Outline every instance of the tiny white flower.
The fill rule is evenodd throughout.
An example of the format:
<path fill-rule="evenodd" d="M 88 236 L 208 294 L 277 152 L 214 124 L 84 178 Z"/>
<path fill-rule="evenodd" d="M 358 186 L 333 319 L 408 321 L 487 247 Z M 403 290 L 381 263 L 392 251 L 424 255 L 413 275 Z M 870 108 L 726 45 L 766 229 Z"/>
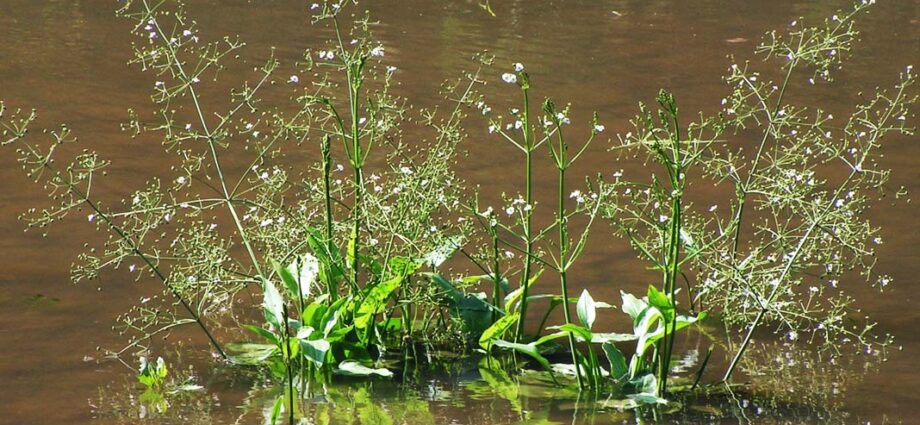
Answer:
<path fill-rule="evenodd" d="M 89 222 L 91 222 L 95 221 L 96 215 L 97 214 L 88 214 L 87 218 Z"/>
<path fill-rule="evenodd" d="M 191 123 L 187 123 L 185 126 L 185 129 L 186 131 L 190 131 L 192 129 L 192 125 Z"/>
<path fill-rule="evenodd" d="M 215 223 L 211 223 L 209 226 L 209 230 L 214 230 L 219 226 Z"/>
<path fill-rule="evenodd" d="M 320 5 L 317 3 L 313 3 L 310 7 L 311 10 L 315 10 L 320 8 Z"/>
<path fill-rule="evenodd" d="M 296 75 L 291 75 L 288 81 L 290 83 L 295 84 L 299 83 L 300 80 L 298 76 Z"/>
<path fill-rule="evenodd" d="M 502 76 L 502 80 L 507 83 L 516 83 L 517 81 L 517 76 L 511 73 L 504 73 Z"/>
<path fill-rule="evenodd" d="M 793 341 L 797 340 L 798 336 L 797 332 L 793 330 L 788 333 L 788 336 L 789 340 Z"/>
<path fill-rule="evenodd" d="M 371 56 L 379 57 L 383 57 L 385 54 L 384 47 L 382 46 L 377 46 L 370 51 Z"/>
<path fill-rule="evenodd" d="M 394 74 L 397 69 L 397 67 L 395 66 L 388 66 L 387 65 L 386 70 L 388 74 Z"/>
<path fill-rule="evenodd" d="M 200 83 L 200 79 L 198 77 L 194 77 L 191 79 L 191 83 L 196 84 Z"/>
<path fill-rule="evenodd" d="M 601 133 L 605 130 L 605 126 L 600 124 L 596 124 L 594 127 L 595 132 L 597 133 Z"/>
<path fill-rule="evenodd" d="M 190 37 L 192 35 L 192 31 L 186 29 L 186 30 L 183 31 L 182 35 L 186 37 Z"/>
<path fill-rule="evenodd" d="M 509 216 L 511 216 L 514 212 L 514 208 L 509 206 L 505 209 L 505 213 Z"/>
<path fill-rule="evenodd" d="M 517 72 L 521 72 L 525 69 L 524 68 L 523 64 L 519 63 L 514 63 L 513 66 L 515 71 Z"/>
<path fill-rule="evenodd" d="M 413 174 L 413 170 L 410 167 L 404 166 L 400 168 L 400 172 L 407 175 L 411 175 Z"/>
<path fill-rule="evenodd" d="M 129 272 L 134 272 L 136 269 L 136 265 L 132 264 L 130 265 L 129 266 Z"/>
<path fill-rule="evenodd" d="M 359 117 L 358 123 L 359 125 L 363 125 L 367 120 L 365 117 L 361 117 L 360 119 Z"/>
<path fill-rule="evenodd" d="M 177 183 L 181 185 L 186 183 L 186 178 L 185 176 L 181 176 L 176 179 Z"/>
<path fill-rule="evenodd" d="M 713 205 L 709 208 L 709 212 L 715 212 L 717 210 L 718 206 L 719 205 Z"/>
<path fill-rule="evenodd" d="M 668 221 L 669 217 L 666 215 L 660 215 L 659 217 L 659 221 L 663 223 L 667 221 Z"/>
<path fill-rule="evenodd" d="M 515 120 L 514 127 L 516 129 L 520 129 L 524 126 L 523 125 L 522 121 L 518 120 L 516 122 Z"/>
<path fill-rule="evenodd" d="M 515 254 L 511 251 L 507 251 L 507 249 L 504 253 L 504 254 L 507 259 L 511 259 L 514 258 Z"/>
<path fill-rule="evenodd" d="M 881 237 L 876 237 L 873 239 L 873 243 L 877 245 L 879 245 L 883 243 L 883 241 Z"/>
<path fill-rule="evenodd" d="M 260 227 L 266 227 L 272 224 L 273 224 L 274 221 L 271 219 L 265 219 L 260 222 Z"/>

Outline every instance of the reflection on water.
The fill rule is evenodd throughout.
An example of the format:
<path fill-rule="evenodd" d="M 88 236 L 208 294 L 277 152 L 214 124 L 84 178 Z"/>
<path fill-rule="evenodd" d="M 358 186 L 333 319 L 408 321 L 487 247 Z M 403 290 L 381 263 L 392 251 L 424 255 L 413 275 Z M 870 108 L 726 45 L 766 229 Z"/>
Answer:
<path fill-rule="evenodd" d="M 667 407 L 628 409 L 612 394 L 585 395 L 571 388 L 555 387 L 547 376 L 534 371 L 512 376 L 489 365 L 489 359 L 466 359 L 413 370 L 394 380 L 337 380 L 333 383 L 312 385 L 306 389 L 304 401 L 295 403 L 295 416 L 303 424 L 412 425 L 506 423 L 513 424 L 679 423 L 686 424 L 754 423 L 761 424 L 853 423 L 859 420 L 838 402 L 837 394 L 861 378 L 858 369 L 877 365 L 855 357 L 836 357 L 834 362 L 804 347 L 768 346 L 751 353 L 745 364 L 746 372 L 755 377 L 752 384 L 732 386 L 712 385 L 685 392 Z M 271 416 L 275 400 L 284 395 L 281 387 L 268 385 L 256 371 L 241 371 L 236 367 L 209 370 L 211 385 L 204 391 L 151 393 L 132 382 L 105 385 L 92 403 L 96 417 L 100 422 L 125 424 L 146 423 L 156 424 L 263 423 Z M 232 400 L 241 393 L 245 393 L 236 405 Z M 176 379 L 184 380 L 188 373 Z"/>
<path fill-rule="evenodd" d="M 540 84 L 538 95 L 551 94 L 574 102 L 582 115 L 598 110 L 611 132 L 624 131 L 638 100 L 649 100 L 662 86 L 675 92 L 688 112 L 717 104 L 725 90 L 718 78 L 726 65 L 725 53 L 747 56 L 764 30 L 785 25 L 795 18 L 822 19 L 847 1 L 703 1 L 655 0 L 536 2 L 526 0 L 492 1 L 497 18 L 488 17 L 475 1 L 388 0 L 364 3 L 382 24 L 378 31 L 400 71 L 399 94 L 424 107 L 436 100 L 440 83 L 470 66 L 469 56 L 488 48 L 504 62 L 524 61 Z M 0 423 L 85 423 L 94 416 L 98 423 L 259 423 L 266 405 L 276 395 L 256 377 L 211 370 L 201 376 L 205 391 L 144 398 L 120 364 L 92 361 L 98 346 L 114 347 L 123 341 L 109 329 L 115 316 L 145 294 L 142 287 L 105 275 L 103 284 L 71 287 L 66 273 L 80 242 L 93 233 L 89 226 L 72 226 L 48 241 L 22 233 L 18 213 L 45 200 L 20 174 L 13 159 L 4 155 L 0 169 L 0 230 L 2 234 L 0 272 Z M 807 350 L 776 358 L 786 347 L 764 346 L 744 364 L 755 385 L 729 393 L 716 391 L 686 400 L 680 413 L 641 412 L 642 417 L 682 423 L 792 423 L 881 421 L 887 414 L 908 421 L 920 414 L 917 392 L 920 309 L 895 308 L 911 301 L 910 286 L 920 271 L 917 228 L 897 229 L 916 220 L 912 208 L 890 208 L 876 212 L 886 243 L 880 247 L 880 268 L 890 272 L 905 288 L 881 295 L 857 289 L 851 292 L 885 331 L 895 334 L 906 353 L 893 353 L 891 361 L 866 372 L 864 361 L 809 357 Z M 0 7 L 0 96 L 13 105 L 39 108 L 49 122 L 64 121 L 123 170 L 158 168 L 146 160 L 159 146 L 127 145 L 119 128 L 127 107 L 146 104 L 150 80 L 123 66 L 129 53 L 126 27 L 112 16 L 113 2 L 97 0 L 3 0 Z M 315 389 L 316 395 L 302 412 L 315 423 L 635 423 L 633 412 L 618 413 L 606 399 L 588 401 L 529 377 L 514 378 L 482 368 L 473 361 L 455 363 L 437 376 L 414 376 L 405 387 L 392 382 L 338 383 Z M 256 58 L 278 45 L 278 59 L 290 63 L 321 38 L 306 25 L 302 1 L 189 0 L 188 4 L 210 34 L 241 34 Z M 882 2 L 862 24 L 864 41 L 841 79 L 879 86 L 920 55 L 920 0 Z M 595 237 L 584 256 L 586 266 L 571 276 L 578 292 L 584 286 L 600 299 L 613 300 L 620 289 L 633 292 L 646 286 L 648 276 L 622 244 Z M 467 147 L 472 158 L 487 158 L 458 171 L 473 184 L 491 185 L 500 194 L 507 170 L 500 158 L 513 153 L 481 140 L 482 127 Z M 892 186 L 920 187 L 919 144 L 893 140 L 885 165 L 895 170 Z M 613 168 L 600 143 L 575 174 Z M 831 108 L 854 103 L 859 87 L 851 90 L 819 94 Z M 121 194 L 138 183 L 126 180 L 103 183 Z M 549 187 L 555 182 L 538 176 L 536 186 Z M 86 405 L 101 386 L 101 394 Z M 642 164 L 615 164 L 617 168 Z"/>

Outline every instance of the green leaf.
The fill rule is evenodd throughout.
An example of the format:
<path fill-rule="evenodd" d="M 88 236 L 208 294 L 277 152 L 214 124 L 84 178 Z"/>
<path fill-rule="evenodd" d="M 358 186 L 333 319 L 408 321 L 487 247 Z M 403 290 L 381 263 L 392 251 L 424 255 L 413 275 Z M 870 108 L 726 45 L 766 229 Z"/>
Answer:
<path fill-rule="evenodd" d="M 377 375 L 383 377 L 392 377 L 393 373 L 389 370 L 385 368 L 370 368 L 354 361 L 347 360 L 340 363 L 335 371 L 337 374 L 349 376 L 364 376 Z"/>
<path fill-rule="evenodd" d="M 642 376 L 635 380 L 631 381 L 631 383 L 635 389 L 637 394 L 648 394 L 657 395 L 657 379 L 653 374 L 649 373 Z"/>
<path fill-rule="evenodd" d="M 310 249 L 319 261 L 321 267 L 319 269 L 321 278 L 327 285 L 335 282 L 344 275 L 339 249 L 335 246 L 333 241 L 324 241 L 323 237 L 317 229 L 307 229 L 308 236 L 307 241 Z"/>
<path fill-rule="evenodd" d="M 568 332 L 562 331 L 550 334 L 541 337 L 532 343 L 535 346 L 539 346 L 547 342 L 564 337 L 568 337 Z"/>
<path fill-rule="evenodd" d="M 613 333 L 592 333 L 592 338 L 591 342 L 595 344 L 600 344 L 618 342 L 636 341 L 639 337 L 633 334 L 623 333 Z"/>
<path fill-rule="evenodd" d="M 493 344 L 498 347 L 510 349 L 529 356 L 535 360 L 546 370 L 550 372 L 550 375 L 554 382 L 556 382 L 555 376 L 552 371 L 552 367 L 547 359 L 541 355 L 536 345 L 532 343 L 528 344 L 515 343 L 502 340 L 496 340 Z"/>
<path fill-rule="evenodd" d="M 642 393 L 638 394 L 631 394 L 626 396 L 630 399 L 634 400 L 642 404 L 666 404 L 669 402 L 665 399 L 657 396 L 657 395 L 649 393 Z"/>
<path fill-rule="evenodd" d="M 249 330 L 254 333 L 268 340 L 274 344 L 278 344 L 278 339 L 275 334 L 263 328 L 257 326 L 251 325 L 243 325 L 243 328 Z"/>
<path fill-rule="evenodd" d="M 299 300 L 301 295 L 300 291 L 300 287 L 297 280 L 287 268 L 283 267 L 276 261 L 272 258 L 271 263 L 275 272 L 281 279 L 290 299 Z"/>
<path fill-rule="evenodd" d="M 669 296 L 663 292 L 659 291 L 654 285 L 650 285 L 648 289 L 648 300 L 649 304 L 657 308 L 663 312 L 667 310 L 672 310 L 674 307 L 671 301 Z"/>
<path fill-rule="evenodd" d="M 357 227 L 353 226 L 351 232 L 347 245 L 346 258 L 349 265 L 355 264 L 355 260 L 357 253 L 356 251 L 357 247 L 357 237 L 358 239 L 357 231 Z"/>
<path fill-rule="evenodd" d="M 310 340 L 306 340 L 300 339 L 300 346 L 305 358 L 313 363 L 318 367 L 324 366 L 328 351 L 330 350 L 330 344 L 326 339 Z"/>
<path fill-rule="evenodd" d="M 259 365 L 278 351 L 276 345 L 250 343 L 229 343 L 225 347 L 229 353 L 229 359 L 234 363 L 244 365 Z"/>
<path fill-rule="evenodd" d="M 311 326 L 318 329 L 322 324 L 321 322 L 328 308 L 323 304 L 316 302 L 308 305 L 304 310 L 301 317 L 305 325 Z"/>
<path fill-rule="evenodd" d="M 404 278 L 403 276 L 396 276 L 386 281 L 379 283 L 372 288 L 358 308 L 354 322 L 356 329 L 364 329 L 370 324 L 375 315 L 381 311 L 386 305 L 386 303 L 391 294 L 401 285 Z"/>
<path fill-rule="evenodd" d="M 275 287 L 273 283 L 266 279 L 263 279 L 263 312 L 266 320 L 277 328 L 282 328 L 284 323 L 283 306 L 283 300 L 281 295 Z"/>
<path fill-rule="evenodd" d="M 625 357 L 619 349 L 610 343 L 604 343 L 602 347 L 610 364 L 611 370 L 611 374 L 615 379 L 620 380 L 624 379 L 628 374 L 628 368 Z"/>
<path fill-rule="evenodd" d="M 588 330 L 592 329 L 594 323 L 596 319 L 596 311 L 595 302 L 587 290 L 584 289 L 576 305 L 576 311 L 580 321 Z"/>
<path fill-rule="evenodd" d="M 266 421 L 266 425 L 275 425 L 280 415 L 284 397 L 280 394 L 276 399 L 270 411 L 270 414 Z"/>
<path fill-rule="evenodd" d="M 584 342 L 592 341 L 593 335 L 591 331 L 585 327 L 577 325 L 573 323 L 569 323 L 556 327 L 549 327 L 552 328 L 557 328 L 561 330 L 572 334 L 581 341 Z"/>
<path fill-rule="evenodd" d="M 512 326 L 517 322 L 520 316 L 519 313 L 515 313 L 503 317 L 494 322 L 492 325 L 483 332 L 479 339 L 479 346 L 488 351 L 493 340 L 499 338 Z"/>
<path fill-rule="evenodd" d="M 635 322 L 639 315 L 648 307 L 648 303 L 630 294 L 621 291 L 622 305 L 621 310 L 630 316 Z"/>
<path fill-rule="evenodd" d="M 504 307 L 506 311 L 511 312 L 515 311 L 519 300 L 523 294 L 524 287 L 519 287 L 506 295 L 504 299 Z M 541 269 L 533 274 L 528 281 L 526 286 L 528 288 L 533 285 L 542 274 L 545 269 Z M 528 302 L 530 302 L 530 296 L 528 296 Z"/>
<path fill-rule="evenodd" d="M 396 256 L 389 260 L 389 267 L 390 271 L 393 275 L 408 276 L 414 273 L 421 265 L 406 257 Z"/>

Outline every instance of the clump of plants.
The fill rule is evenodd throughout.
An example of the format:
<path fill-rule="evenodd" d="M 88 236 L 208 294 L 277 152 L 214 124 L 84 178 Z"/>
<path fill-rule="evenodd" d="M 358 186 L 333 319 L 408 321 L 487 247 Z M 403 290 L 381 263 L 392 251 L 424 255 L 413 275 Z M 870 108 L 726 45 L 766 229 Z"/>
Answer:
<path fill-rule="evenodd" d="M 815 106 L 790 104 L 786 92 L 808 83 L 828 83 L 856 42 L 855 19 L 871 7 L 864 1 L 814 27 L 793 21 L 786 33 L 770 32 L 757 51 L 784 75 L 776 83 L 750 63 L 732 64 L 725 79 L 730 89 L 718 113 L 684 122 L 674 95 L 662 90 L 651 107 L 641 104 L 631 132 L 617 136 L 610 149 L 628 155 L 643 155 L 652 166 L 649 179 L 632 180 L 612 168 L 573 186 L 568 170 L 606 130 L 597 113 L 587 124 L 588 139 L 572 145 L 570 109 L 545 98 L 536 109 L 525 65 L 515 62 L 500 77 L 487 53 L 473 59 L 475 70 L 444 84 L 445 104 L 416 113 L 390 91 L 399 74 L 371 33 L 375 23 L 366 15 L 353 15 L 351 0 L 313 4 L 313 23 L 334 34 L 329 43 L 305 52 L 298 63 L 282 64 L 272 55 L 255 69 L 237 59 L 245 43 L 232 37 L 209 41 L 179 3 L 127 0 L 117 13 L 133 25 L 133 65 L 152 75 L 152 115 L 131 110 L 123 128 L 130 138 L 160 141 L 169 172 L 150 176 L 146 184 L 117 203 L 101 202 L 93 189 L 110 164 L 88 149 L 63 166 L 53 160 L 54 151 L 77 142 L 66 126 L 45 132 L 53 143 L 40 146 L 26 136 L 37 114 L 18 111 L 3 117 L 3 144 L 16 146 L 24 169 L 47 189 L 55 205 L 23 215 L 30 227 L 42 228 L 77 212 L 108 237 L 79 256 L 73 270 L 74 282 L 95 278 L 106 269 L 125 269 L 144 282 L 159 281 L 164 296 L 142 301 L 119 320 L 130 341 L 115 357 L 146 350 L 152 338 L 187 324 L 199 328 L 216 356 L 238 365 L 262 368 L 284 388 L 271 407 L 271 422 L 285 416 L 293 424 L 312 384 L 344 375 L 389 378 L 399 372 L 394 358 L 417 357 L 416 347 L 462 346 L 486 355 L 482 369 L 500 374 L 531 363 L 557 384 L 593 394 L 618 394 L 635 406 L 664 404 L 680 357 L 674 351 L 678 332 L 712 315 L 744 334 L 723 377 L 728 382 L 757 329 L 770 326 L 787 339 L 818 338 L 835 350 L 853 343 L 872 351 L 890 341 L 848 320 L 852 300 L 837 288 L 844 274 L 859 273 L 882 288 L 891 278 L 872 273 L 878 230 L 865 218 L 875 196 L 885 193 L 889 172 L 876 163 L 883 138 L 892 133 L 906 134 L 915 77 L 908 66 L 893 91 L 878 91 L 842 119 Z M 594 327 L 598 315 L 618 307 L 594 299 L 586 289 L 577 298 L 570 275 L 598 218 L 607 221 L 661 279 L 641 297 L 622 292 L 619 308 L 633 326 L 625 332 L 604 332 Z M 461 142 L 470 136 L 462 125 L 470 113 L 485 117 L 487 127 L 471 134 L 504 140 L 521 151 L 520 195 L 505 196 L 506 206 L 483 206 L 457 174 Z M 552 221 L 544 227 L 535 226 L 534 158 L 549 157 L 557 177 Z M 521 104 L 506 113 L 494 113 L 481 89 L 488 80 L 519 90 Z M 700 207 L 687 199 L 696 184 L 725 186 L 724 196 Z M 531 286 L 551 275 L 559 281 L 558 293 L 534 294 Z M 147 364 L 141 375 L 155 384 L 162 371 Z M 245 68 L 240 81 L 225 82 L 230 69 Z M 406 128 L 428 134 L 422 142 L 406 137 Z M 551 313 L 561 305 L 562 322 L 550 323 Z M 695 373 L 696 387 L 708 362 L 708 355 Z M 280 97 L 289 101 L 274 106 L 265 100 Z M 540 319 L 535 331 L 524 325 Z"/>

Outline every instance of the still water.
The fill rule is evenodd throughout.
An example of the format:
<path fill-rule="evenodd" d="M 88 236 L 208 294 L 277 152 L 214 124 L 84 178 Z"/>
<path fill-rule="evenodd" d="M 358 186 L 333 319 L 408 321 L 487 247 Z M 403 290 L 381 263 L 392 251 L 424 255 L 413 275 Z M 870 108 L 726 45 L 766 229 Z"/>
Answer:
<path fill-rule="evenodd" d="M 730 63 L 727 54 L 748 59 L 763 31 L 786 26 L 795 18 L 824 19 L 847 2 L 799 0 L 748 0 L 492 1 L 493 18 L 474 1 L 362 1 L 380 23 L 374 31 L 387 48 L 387 60 L 399 66 L 397 92 L 419 107 L 436 103 L 441 82 L 473 66 L 471 56 L 486 49 L 495 54 L 499 65 L 493 80 L 513 62 L 524 62 L 535 83 L 535 94 L 573 103 L 577 120 L 597 110 L 610 132 L 626 131 L 639 101 L 652 101 L 659 87 L 674 91 L 684 111 L 714 111 L 727 90 L 719 77 Z M 53 229 L 45 240 L 36 232 L 23 233 L 18 213 L 47 201 L 21 173 L 12 155 L 6 151 L 0 160 L 0 424 L 136 423 L 141 420 L 130 370 L 113 361 L 100 361 L 97 347 L 115 347 L 123 341 L 111 328 L 116 316 L 150 291 L 118 274 L 75 287 L 69 283 L 68 268 L 83 239 L 95 237 L 91 228 L 77 219 Z M 895 345 L 884 362 L 856 357 L 832 363 L 809 350 L 763 344 L 752 355 L 767 372 L 751 377 L 769 398 L 740 394 L 684 401 L 688 409 L 665 420 L 686 423 L 915 423 L 920 415 L 920 310 L 913 307 L 915 278 L 920 272 L 920 237 L 913 203 L 880 204 L 871 214 L 883 229 L 879 268 L 897 281 L 883 294 L 855 283 L 849 291 L 883 331 L 896 335 Z M 113 161 L 112 174 L 128 177 L 135 168 L 155 173 L 159 166 L 149 160 L 161 147 L 135 144 L 119 128 L 129 107 L 146 106 L 154 77 L 128 67 L 130 40 L 126 23 L 113 17 L 114 0 L 2 0 L 0 10 L 0 97 L 14 107 L 35 107 L 42 113 L 42 123 L 66 122 L 83 141 Z M 320 423 L 615 423 L 636 421 L 602 403 L 555 391 L 538 379 L 517 388 L 494 376 L 485 379 L 472 358 L 430 376 L 413 376 L 411 386 L 385 382 L 340 384 L 330 388 L 311 414 Z M 829 110 L 845 112 L 861 89 L 892 85 L 902 68 L 920 59 L 920 0 L 883 1 L 861 22 L 862 40 L 839 78 L 843 91 L 814 93 Z M 188 7 L 206 35 L 238 34 L 249 43 L 245 54 L 257 61 L 274 46 L 282 62 L 295 61 L 304 48 L 319 46 L 324 35 L 310 27 L 305 2 L 286 0 L 193 0 Z M 206 359 L 190 357 L 183 364 L 193 364 L 208 392 L 171 407 L 168 415 L 149 420 L 156 412 L 143 412 L 151 423 L 257 423 L 266 394 L 251 391 L 252 380 L 209 367 Z M 616 301 L 618 290 L 640 291 L 650 278 L 621 241 L 604 236 L 595 237 L 574 277 L 576 293 L 587 287 L 597 299 Z M 469 161 L 461 161 L 458 172 L 472 185 L 481 185 L 494 194 L 514 190 L 507 176 L 513 148 L 488 137 L 484 128 L 469 128 Z M 895 170 L 891 185 L 920 190 L 920 148 L 914 138 L 890 139 L 885 164 Z M 594 145 L 576 173 L 642 168 L 640 164 L 617 163 L 602 144 Z M 103 183 L 102 190 L 122 196 L 141 182 L 123 178 Z M 194 353 L 204 342 L 173 337 L 169 353 Z M 552 175 L 537 176 L 537 188 L 553 189 Z M 514 94 L 492 86 L 498 105 Z M 722 363 L 727 353 L 716 351 L 714 361 Z M 684 350 L 697 348 L 691 340 Z"/>

